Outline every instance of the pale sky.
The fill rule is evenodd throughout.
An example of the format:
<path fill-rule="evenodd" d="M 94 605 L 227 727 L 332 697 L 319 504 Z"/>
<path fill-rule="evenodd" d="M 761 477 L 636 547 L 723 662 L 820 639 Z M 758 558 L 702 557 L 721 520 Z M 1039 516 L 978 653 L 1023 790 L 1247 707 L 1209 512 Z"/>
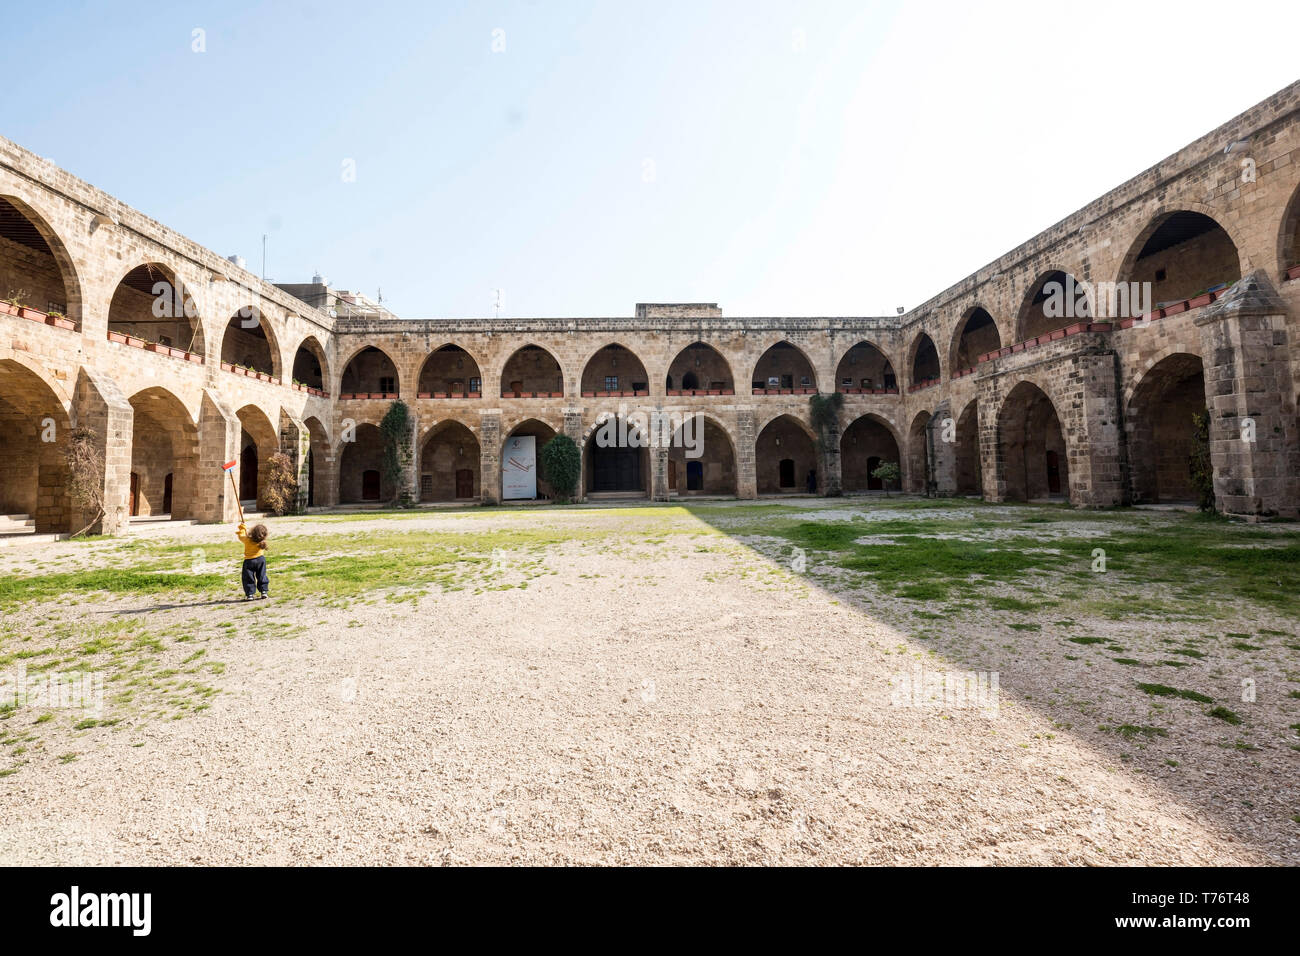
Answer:
<path fill-rule="evenodd" d="M 0 86 L 0 132 L 224 256 L 239 253 L 259 272 L 262 234 L 268 234 L 268 279 L 303 283 L 318 269 L 337 287 L 364 291 L 406 317 L 490 316 L 501 288 L 506 316 L 630 316 L 636 301 L 717 301 L 727 315 L 892 315 L 899 305 L 911 308 L 1299 77 L 1300 3 L 1032 3 L 666 2 L 288 3 L 127 3 L 43 3 L 5 10 L 6 50 L 43 52 Z"/>

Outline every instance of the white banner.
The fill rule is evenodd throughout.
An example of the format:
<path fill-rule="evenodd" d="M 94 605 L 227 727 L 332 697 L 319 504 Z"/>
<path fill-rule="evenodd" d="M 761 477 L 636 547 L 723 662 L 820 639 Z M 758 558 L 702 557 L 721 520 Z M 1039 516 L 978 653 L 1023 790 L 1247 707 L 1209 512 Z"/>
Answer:
<path fill-rule="evenodd" d="M 515 436 L 506 440 L 503 450 L 501 464 L 503 499 L 532 499 L 537 497 L 535 436 Z"/>

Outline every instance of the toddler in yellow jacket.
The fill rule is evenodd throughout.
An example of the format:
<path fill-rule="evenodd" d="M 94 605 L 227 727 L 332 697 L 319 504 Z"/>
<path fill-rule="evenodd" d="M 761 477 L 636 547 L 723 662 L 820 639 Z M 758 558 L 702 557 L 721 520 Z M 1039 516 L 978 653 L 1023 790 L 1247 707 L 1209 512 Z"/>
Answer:
<path fill-rule="evenodd" d="M 246 601 L 253 599 L 255 589 L 261 599 L 269 597 L 269 581 L 266 569 L 266 542 L 269 532 L 264 524 L 255 525 L 250 532 L 241 521 L 235 534 L 244 545 L 244 557 L 241 576 Z"/>

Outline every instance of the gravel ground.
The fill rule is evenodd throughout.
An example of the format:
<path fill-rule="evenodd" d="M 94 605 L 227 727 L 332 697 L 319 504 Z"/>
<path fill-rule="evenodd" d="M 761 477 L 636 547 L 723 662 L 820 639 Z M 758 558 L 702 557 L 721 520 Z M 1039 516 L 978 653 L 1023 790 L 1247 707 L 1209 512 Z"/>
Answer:
<path fill-rule="evenodd" d="M 1004 681 L 995 714 L 976 708 L 891 706 L 899 672 L 956 669 L 880 612 L 778 567 L 760 554 L 701 525 L 700 532 L 653 543 L 570 542 L 545 554 L 545 574 L 503 580 L 527 586 L 430 594 L 416 601 L 339 607 L 261 602 L 252 607 L 139 597 L 80 606 L 76 612 L 101 621 L 144 610 L 152 626 L 237 620 L 237 628 L 215 654 L 227 663 L 209 709 L 183 720 L 130 723 L 88 731 L 64 730 L 0 785 L 0 864 L 706 863 L 711 864 L 1244 864 L 1300 862 L 1294 825 L 1253 830 L 1222 810 L 1215 780 L 1227 759 L 1217 742 L 1181 739 L 1183 776 L 1166 778 L 1125 762 L 1096 734 L 1063 730 L 1053 710 Z M 274 532 L 349 533 L 366 530 L 479 530 L 542 521 L 585 526 L 619 520 L 616 509 L 433 515 L 400 521 L 277 521 Z M 94 565 L 96 551 L 46 545 L 7 548 L 0 564 Z M 1295 787 L 1266 773 L 1250 785 L 1255 800 L 1283 804 Z M 254 627 L 272 621 L 303 628 L 294 637 L 253 639 Z M 220 541 L 229 529 L 177 529 L 181 540 Z M 1048 685 L 1071 679 L 1063 670 L 1037 679 Z"/>

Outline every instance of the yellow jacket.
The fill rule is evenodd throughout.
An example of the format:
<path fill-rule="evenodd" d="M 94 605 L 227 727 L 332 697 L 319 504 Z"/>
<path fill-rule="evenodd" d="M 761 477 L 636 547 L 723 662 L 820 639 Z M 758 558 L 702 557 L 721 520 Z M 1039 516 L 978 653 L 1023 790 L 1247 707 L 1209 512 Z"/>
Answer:
<path fill-rule="evenodd" d="M 246 525 L 242 522 L 238 527 L 236 534 L 239 539 L 244 545 L 244 558 L 247 560 L 263 556 L 265 552 L 265 546 L 264 542 L 260 544 L 248 537 L 247 532 Z"/>

